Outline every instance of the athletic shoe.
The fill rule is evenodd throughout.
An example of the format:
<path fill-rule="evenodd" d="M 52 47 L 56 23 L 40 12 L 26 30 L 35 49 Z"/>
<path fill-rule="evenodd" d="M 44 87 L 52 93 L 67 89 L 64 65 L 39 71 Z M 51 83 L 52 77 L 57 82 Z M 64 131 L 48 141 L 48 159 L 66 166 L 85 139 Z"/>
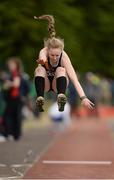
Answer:
<path fill-rule="evenodd" d="M 67 99 L 65 95 L 66 94 L 58 94 L 57 100 L 58 106 L 59 111 L 64 111 L 64 107 L 66 103 Z"/>
<path fill-rule="evenodd" d="M 44 103 L 44 97 L 40 96 L 38 97 L 37 97 L 36 101 L 36 105 L 38 108 L 39 112 L 43 112 L 44 111 L 43 107 Z"/>

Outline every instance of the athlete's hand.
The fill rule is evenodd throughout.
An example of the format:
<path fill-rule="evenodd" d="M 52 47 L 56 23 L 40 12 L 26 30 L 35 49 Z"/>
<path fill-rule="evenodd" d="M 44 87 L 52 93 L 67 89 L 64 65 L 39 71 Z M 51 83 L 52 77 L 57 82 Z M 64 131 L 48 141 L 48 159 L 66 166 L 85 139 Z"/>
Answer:
<path fill-rule="evenodd" d="M 82 100 L 81 104 L 86 107 L 90 109 L 93 109 L 94 105 L 88 98 L 86 98 Z"/>
<path fill-rule="evenodd" d="M 39 59 L 37 60 L 36 60 L 38 64 L 45 65 L 46 69 L 49 70 L 49 67 L 47 59 L 45 62 L 43 59 Z"/>
<path fill-rule="evenodd" d="M 45 63 L 46 62 L 42 59 L 38 59 L 35 61 L 39 64 L 44 65 Z"/>

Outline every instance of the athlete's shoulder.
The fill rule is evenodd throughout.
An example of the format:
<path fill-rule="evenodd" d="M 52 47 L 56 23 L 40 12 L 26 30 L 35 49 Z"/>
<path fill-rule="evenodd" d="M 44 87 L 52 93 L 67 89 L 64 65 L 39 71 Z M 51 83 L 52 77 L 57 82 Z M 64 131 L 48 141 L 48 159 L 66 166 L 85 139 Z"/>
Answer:
<path fill-rule="evenodd" d="M 69 61 L 70 63 L 70 59 L 67 53 L 63 50 L 62 55 L 61 65 L 64 67 L 67 63 L 68 64 Z"/>
<path fill-rule="evenodd" d="M 62 54 L 63 59 L 69 59 L 70 60 L 68 55 L 63 49 L 63 54 L 62 52 L 63 56 Z"/>
<path fill-rule="evenodd" d="M 39 59 L 43 59 L 45 62 L 47 59 L 48 54 L 47 47 L 45 47 L 41 49 L 39 53 Z"/>
<path fill-rule="evenodd" d="M 48 49 L 47 51 L 47 47 L 45 47 L 41 49 L 40 52 L 41 52 L 44 53 L 42 52 L 47 53 Z"/>

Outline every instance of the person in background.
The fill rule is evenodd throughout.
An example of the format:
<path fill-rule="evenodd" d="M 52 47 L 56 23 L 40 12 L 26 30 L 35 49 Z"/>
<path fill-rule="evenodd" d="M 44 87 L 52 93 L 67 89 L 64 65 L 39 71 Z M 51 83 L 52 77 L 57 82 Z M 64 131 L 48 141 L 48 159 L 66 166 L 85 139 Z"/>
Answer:
<path fill-rule="evenodd" d="M 5 104 L 3 92 L 2 87 L 3 87 L 3 83 L 7 76 L 6 72 L 2 69 L 0 71 L 0 142 L 5 142 L 6 140 L 6 139 L 3 134 L 4 134 L 4 121 L 3 116 L 5 109 Z"/>
<path fill-rule="evenodd" d="M 13 136 L 14 140 L 19 140 L 19 139 L 21 136 L 21 110 L 22 106 L 21 99 L 20 91 L 21 81 L 21 66 L 22 68 L 21 60 L 16 57 L 12 57 L 7 60 L 7 65 L 9 72 L 9 79 L 6 79 L 3 86 L 4 90 L 5 91 L 6 91 L 5 99 L 6 103 L 6 106 L 3 118 L 4 118 L 5 132 L 4 134 L 7 139 L 11 134 Z"/>
<path fill-rule="evenodd" d="M 99 101 L 101 94 L 101 90 L 99 86 L 100 80 L 95 74 L 91 72 L 87 72 L 85 75 L 85 78 L 83 86 L 88 97 L 94 104 L 94 109 L 95 110 L 91 111 L 87 109 L 87 111 L 88 117 L 94 116 L 92 117 L 98 117 L 99 113 L 98 112 L 98 107 Z"/>
<path fill-rule="evenodd" d="M 66 103 L 67 99 L 65 93 L 69 82 L 69 78 L 71 80 L 74 86 L 77 91 L 83 105 L 91 109 L 93 108 L 94 104 L 88 99 L 83 90 L 78 80 L 77 76 L 69 58 L 67 54 L 64 50 L 64 42 L 62 38 L 56 37 L 56 34 L 54 26 L 54 20 L 53 16 L 49 15 L 44 15 L 37 18 L 35 15 L 35 19 L 46 19 L 49 23 L 49 24 L 48 28 L 50 37 L 45 40 L 44 44 L 44 48 L 40 51 L 38 60 L 37 61 L 39 65 L 38 66 L 35 70 L 35 84 L 37 95 L 37 97 L 36 104 L 39 110 L 40 111 L 44 111 L 43 107 L 44 103 L 44 91 L 53 91 L 59 95 L 57 95 L 57 99 L 58 107 L 59 111 L 64 111 L 64 107 Z"/>
<path fill-rule="evenodd" d="M 110 81 L 110 85 L 111 97 L 111 105 L 114 106 L 114 80 L 111 79 Z"/>
<path fill-rule="evenodd" d="M 79 101 L 78 102 L 79 98 L 78 100 L 78 95 L 74 86 L 72 82 L 70 81 L 69 80 L 68 91 L 68 101 L 70 105 L 71 109 L 71 116 L 74 117 L 72 116 L 76 117 L 75 116 L 79 117 L 78 109 L 78 105 Z"/>

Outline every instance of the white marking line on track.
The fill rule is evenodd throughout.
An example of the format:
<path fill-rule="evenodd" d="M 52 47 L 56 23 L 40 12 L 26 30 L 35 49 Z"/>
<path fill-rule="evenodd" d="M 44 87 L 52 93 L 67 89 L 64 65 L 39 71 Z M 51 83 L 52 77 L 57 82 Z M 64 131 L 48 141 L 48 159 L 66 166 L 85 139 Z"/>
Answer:
<path fill-rule="evenodd" d="M 0 180 L 9 180 L 9 179 L 22 180 L 22 177 L 18 177 L 18 176 L 12 176 L 12 177 L 3 177 L 3 178 L 0 178 Z M 79 179 L 79 178 L 77 179 L 75 178 L 75 179 L 67 179 L 65 178 L 65 179 L 62 178 L 62 179 L 59 178 L 53 179 L 52 180 L 101 180 L 101 179 L 93 179 L 92 177 L 91 179 Z M 37 180 L 50 180 L 50 178 L 46 178 L 46 179 L 39 179 L 39 178 Z M 103 179 L 103 180 L 114 180 L 114 179 Z M 33 179 L 29 179 L 29 180 L 33 180 Z M 21 178 L 21 179 L 20 178 Z M 27 180 L 28 180 L 28 179 Z"/>
<path fill-rule="evenodd" d="M 4 164 L 0 164 L 0 167 L 6 167 L 8 165 Z"/>
<path fill-rule="evenodd" d="M 66 165 L 70 164 L 73 165 L 71 164 L 84 165 L 110 165 L 113 163 L 110 161 L 63 161 L 49 160 L 43 160 L 42 163 L 45 164 L 66 164 Z"/>
<path fill-rule="evenodd" d="M 7 180 L 11 179 L 18 180 L 20 179 L 21 180 L 20 178 L 21 178 L 23 177 L 15 176 L 10 176 L 12 177 L 8 176 L 10 177 L 0 177 L 0 180 Z"/>
<path fill-rule="evenodd" d="M 25 167 L 23 166 L 27 167 L 25 166 L 31 167 L 33 165 L 31 164 L 14 164 L 9 167 L 12 167 L 18 168 L 21 167 Z"/>

